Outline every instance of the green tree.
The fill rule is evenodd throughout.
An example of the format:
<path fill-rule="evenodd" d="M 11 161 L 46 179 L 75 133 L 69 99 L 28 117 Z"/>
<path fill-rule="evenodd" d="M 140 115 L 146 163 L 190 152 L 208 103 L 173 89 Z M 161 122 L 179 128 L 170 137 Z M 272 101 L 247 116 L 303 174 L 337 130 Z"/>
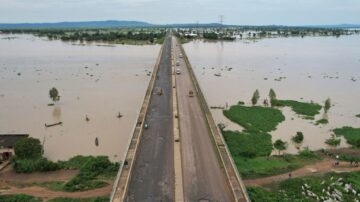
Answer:
<path fill-rule="evenodd" d="M 251 100 L 253 105 L 256 105 L 260 97 L 259 91 L 257 89 L 253 94 L 252 99 Z"/>
<path fill-rule="evenodd" d="M 60 97 L 58 91 L 54 86 L 53 88 L 49 90 L 49 95 L 51 99 L 55 102 L 60 100 Z"/>
<path fill-rule="evenodd" d="M 280 139 L 278 139 L 278 141 L 277 139 L 273 145 L 275 149 L 279 151 L 279 156 L 280 154 L 280 152 L 287 149 L 287 145 L 286 142 L 285 142 Z"/>
<path fill-rule="evenodd" d="M 42 156 L 42 146 L 39 140 L 31 137 L 27 138 L 24 138 L 17 141 L 14 148 L 15 154 L 19 159 L 36 159 Z"/>
<path fill-rule="evenodd" d="M 297 132 L 295 136 L 292 137 L 292 141 L 296 143 L 300 143 L 303 142 L 304 137 L 302 132 Z"/>
<path fill-rule="evenodd" d="M 328 112 L 331 107 L 331 101 L 329 97 L 325 102 L 324 109 L 326 114 Z"/>
<path fill-rule="evenodd" d="M 274 106 L 277 99 L 277 97 L 275 91 L 272 89 L 270 89 L 269 94 L 270 102 L 271 106 Z"/>

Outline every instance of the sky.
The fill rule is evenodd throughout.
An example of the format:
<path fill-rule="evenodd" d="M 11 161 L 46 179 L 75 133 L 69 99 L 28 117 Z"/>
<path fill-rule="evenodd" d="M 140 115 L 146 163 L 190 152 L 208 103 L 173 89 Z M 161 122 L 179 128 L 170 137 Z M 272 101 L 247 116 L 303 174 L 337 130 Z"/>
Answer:
<path fill-rule="evenodd" d="M 223 14 L 224 24 L 253 25 L 309 25 L 332 24 L 360 24 L 360 0 L 0 0 L 0 23 L 41 22 L 84 21 L 119 20 L 130 20 L 143 21 L 156 24 L 187 23 L 202 23 L 219 22 L 219 16 Z"/>

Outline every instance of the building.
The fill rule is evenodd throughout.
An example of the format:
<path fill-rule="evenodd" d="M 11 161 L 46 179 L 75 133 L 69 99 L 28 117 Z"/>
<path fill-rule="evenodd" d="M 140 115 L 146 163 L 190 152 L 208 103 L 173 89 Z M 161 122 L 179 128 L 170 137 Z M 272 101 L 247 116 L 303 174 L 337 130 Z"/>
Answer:
<path fill-rule="evenodd" d="M 0 161 L 5 161 L 10 159 L 14 154 L 14 148 L 17 141 L 23 138 L 26 138 L 30 135 L 26 134 L 4 134 L 0 135 Z"/>

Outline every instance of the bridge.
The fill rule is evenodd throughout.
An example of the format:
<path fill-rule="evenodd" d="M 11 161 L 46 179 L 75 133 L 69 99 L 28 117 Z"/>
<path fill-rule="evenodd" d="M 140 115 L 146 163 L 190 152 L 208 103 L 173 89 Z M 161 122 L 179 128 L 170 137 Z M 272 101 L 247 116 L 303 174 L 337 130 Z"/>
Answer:
<path fill-rule="evenodd" d="M 185 52 L 182 46 L 175 37 L 169 34 L 164 41 L 161 49 L 143 102 L 123 164 L 118 173 L 111 197 L 111 202 L 132 201 L 240 201 L 250 201 L 238 172 L 223 138 L 213 119 L 210 111 Z M 190 90 L 194 93 L 189 94 Z"/>

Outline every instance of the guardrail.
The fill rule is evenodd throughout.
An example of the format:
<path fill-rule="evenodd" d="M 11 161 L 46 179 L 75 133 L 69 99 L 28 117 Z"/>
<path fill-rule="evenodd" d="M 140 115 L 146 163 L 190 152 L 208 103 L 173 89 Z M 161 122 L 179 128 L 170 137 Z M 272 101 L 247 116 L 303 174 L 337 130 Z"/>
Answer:
<path fill-rule="evenodd" d="M 189 71 L 191 79 L 194 85 L 196 91 L 198 95 L 200 104 L 203 112 L 206 117 L 207 122 L 216 145 L 217 150 L 223 165 L 229 182 L 236 201 L 242 201 L 251 202 L 246 191 L 246 188 L 237 169 L 233 160 L 230 155 L 231 155 L 221 133 L 216 125 L 206 101 L 206 100 L 202 92 L 199 84 L 194 73 L 191 65 L 183 47 L 180 43 L 178 43 L 180 47 L 184 59 L 187 67 Z"/>

